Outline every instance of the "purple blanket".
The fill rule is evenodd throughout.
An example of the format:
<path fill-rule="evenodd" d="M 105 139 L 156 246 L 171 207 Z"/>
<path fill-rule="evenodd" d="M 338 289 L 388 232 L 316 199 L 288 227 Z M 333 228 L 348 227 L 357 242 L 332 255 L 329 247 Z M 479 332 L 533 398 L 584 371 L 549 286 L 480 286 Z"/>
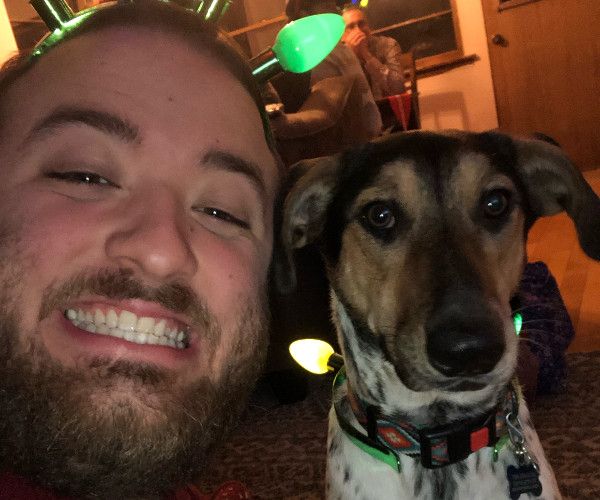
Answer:
<path fill-rule="evenodd" d="M 574 336 L 574 329 L 556 282 L 546 265 L 542 262 L 534 262 L 526 265 L 518 294 L 519 308 L 523 318 L 523 328 L 522 337 L 539 361 L 538 393 L 543 394 L 556 393 L 564 390 L 566 383 L 566 374 L 567 370 L 565 355 L 566 350 Z"/>

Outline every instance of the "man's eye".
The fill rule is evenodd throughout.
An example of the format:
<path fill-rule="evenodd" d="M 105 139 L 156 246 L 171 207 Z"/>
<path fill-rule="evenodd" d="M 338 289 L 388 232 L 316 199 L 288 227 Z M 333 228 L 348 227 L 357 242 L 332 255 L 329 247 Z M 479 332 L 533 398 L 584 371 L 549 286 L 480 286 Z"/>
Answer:
<path fill-rule="evenodd" d="M 47 178 L 55 179 L 76 184 L 94 185 L 114 187 L 118 187 L 115 183 L 95 173 L 82 171 L 76 171 L 58 172 L 54 171 L 46 174 Z"/>
<path fill-rule="evenodd" d="M 231 224 L 235 225 L 244 229 L 250 229 L 250 225 L 245 221 L 236 217 L 225 211 L 212 207 L 199 207 L 194 210 Z"/>

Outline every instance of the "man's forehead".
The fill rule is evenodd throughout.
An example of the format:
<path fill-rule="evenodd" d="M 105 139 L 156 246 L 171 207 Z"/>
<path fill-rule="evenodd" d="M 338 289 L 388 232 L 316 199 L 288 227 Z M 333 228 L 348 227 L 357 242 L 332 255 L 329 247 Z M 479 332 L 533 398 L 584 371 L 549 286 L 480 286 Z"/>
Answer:
<path fill-rule="evenodd" d="M 343 17 L 347 20 L 357 20 L 362 19 L 365 17 L 363 12 L 361 10 L 355 9 L 349 9 L 343 13 Z"/>
<path fill-rule="evenodd" d="M 84 66 L 99 66 L 110 65 L 130 67 L 132 59 L 138 65 L 146 64 L 150 61 L 155 60 L 157 65 L 164 62 L 168 57 L 193 59 L 195 65 L 211 66 L 211 71 L 227 73 L 225 67 L 211 54 L 210 49 L 204 47 L 199 44 L 195 45 L 183 35 L 179 35 L 161 30 L 155 27 L 137 26 L 109 26 L 85 33 L 59 44 L 41 56 L 39 65 L 58 64 L 75 68 L 75 63 Z M 177 61 L 173 60 L 173 65 L 178 66 Z"/>
<path fill-rule="evenodd" d="M 165 128 L 169 126 L 171 118 L 181 121 L 187 119 L 189 126 L 186 130 L 196 128 L 215 128 L 215 140 L 223 140 L 223 147 L 230 147 L 238 154 L 247 154 L 253 162 L 271 171 L 275 160 L 267 147 L 258 110 L 254 101 L 246 89 L 217 58 L 205 50 L 194 48 L 179 36 L 144 27 L 108 27 L 67 41 L 49 51 L 26 73 L 16 81 L 8 96 L 7 103 L 10 116 L 21 122 L 41 120 L 58 106 L 82 107 L 116 114 L 137 127 L 135 104 L 139 103 L 140 117 L 148 105 L 155 108 L 155 116 L 162 115 Z M 19 116 L 19 108 L 28 110 L 28 116 Z M 128 109 L 121 109 L 120 102 L 133 105 Z M 226 128 L 223 124 L 228 121 L 239 126 Z M 198 113 L 181 113 L 194 108 Z"/>

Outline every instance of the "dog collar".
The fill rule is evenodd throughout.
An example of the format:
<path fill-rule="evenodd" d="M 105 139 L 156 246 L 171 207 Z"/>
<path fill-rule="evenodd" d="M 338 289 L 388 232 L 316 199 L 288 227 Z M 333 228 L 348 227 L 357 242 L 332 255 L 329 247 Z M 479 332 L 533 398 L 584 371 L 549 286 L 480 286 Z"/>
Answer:
<path fill-rule="evenodd" d="M 517 408 L 518 398 L 515 387 L 511 384 L 501 402 L 493 409 L 479 418 L 457 422 L 451 425 L 432 428 L 420 428 L 409 423 L 393 420 L 381 414 L 380 409 L 371 405 L 366 405 L 357 399 L 348 385 L 347 399 L 357 420 L 366 432 L 366 436 L 343 418 L 339 406 L 341 401 L 334 401 L 334 408 L 340 426 L 353 443 L 367 453 L 397 470 L 401 471 L 399 455 L 403 454 L 420 460 L 423 466 L 431 469 L 441 467 L 462 461 L 471 454 L 485 447 L 494 447 L 494 459 L 497 459 L 498 451 L 508 440 L 508 432 L 506 426 L 506 415 Z M 334 389 L 343 384 L 346 379 L 344 367 L 335 376 Z"/>

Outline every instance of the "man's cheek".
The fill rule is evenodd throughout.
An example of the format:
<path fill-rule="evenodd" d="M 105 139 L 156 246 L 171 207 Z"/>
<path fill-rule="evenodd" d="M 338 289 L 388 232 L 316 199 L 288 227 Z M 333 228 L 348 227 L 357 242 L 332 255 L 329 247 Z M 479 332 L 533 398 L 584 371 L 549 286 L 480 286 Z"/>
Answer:
<path fill-rule="evenodd" d="M 260 292 L 261 287 L 265 285 L 268 266 L 267 259 L 257 251 L 233 246 L 224 245 L 219 248 L 213 248 L 208 256 L 204 250 L 204 258 L 201 254 L 198 259 L 202 262 L 199 274 L 196 278 L 196 285 L 198 293 L 203 297 L 207 294 L 218 302 L 229 307 L 237 307 L 239 300 L 248 299 L 254 300 Z M 211 286 L 207 286 L 207 277 Z"/>

